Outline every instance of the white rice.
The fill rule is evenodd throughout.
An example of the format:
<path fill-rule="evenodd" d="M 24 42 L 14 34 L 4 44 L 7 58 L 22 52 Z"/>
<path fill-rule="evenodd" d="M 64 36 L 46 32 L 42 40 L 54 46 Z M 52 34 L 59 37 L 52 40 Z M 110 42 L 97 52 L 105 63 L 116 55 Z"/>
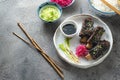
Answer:
<path fill-rule="evenodd" d="M 97 9 L 104 12 L 113 12 L 113 10 L 112 10 L 107 6 L 100 0 L 91 0 L 92 5 Z M 118 5 L 117 0 L 105 0 L 108 2 L 113 6 L 117 8 L 118 9 L 119 8 Z"/>

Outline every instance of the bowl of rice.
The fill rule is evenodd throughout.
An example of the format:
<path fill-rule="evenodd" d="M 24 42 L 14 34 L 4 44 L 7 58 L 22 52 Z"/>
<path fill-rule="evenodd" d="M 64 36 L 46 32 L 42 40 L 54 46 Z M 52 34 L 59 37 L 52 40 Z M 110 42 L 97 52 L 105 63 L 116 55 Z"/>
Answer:
<path fill-rule="evenodd" d="M 116 13 L 102 2 L 101 0 L 96 0 L 98 1 L 94 0 L 88 0 L 88 4 L 89 3 L 91 8 L 94 13 L 100 16 L 105 17 L 109 17 L 115 15 Z M 117 0 L 106 0 L 106 1 L 116 8 L 119 9 L 118 3 Z"/>

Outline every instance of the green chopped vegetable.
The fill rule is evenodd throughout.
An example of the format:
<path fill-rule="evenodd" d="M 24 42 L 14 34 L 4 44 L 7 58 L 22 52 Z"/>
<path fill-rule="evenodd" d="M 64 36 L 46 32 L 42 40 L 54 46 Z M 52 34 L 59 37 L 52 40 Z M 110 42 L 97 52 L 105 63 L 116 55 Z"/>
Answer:
<path fill-rule="evenodd" d="M 50 22 L 56 20 L 60 17 L 60 12 L 58 8 L 52 5 L 49 5 L 45 6 L 41 9 L 39 13 L 39 17 L 44 20 Z"/>
<path fill-rule="evenodd" d="M 66 38 L 64 42 L 69 49 L 70 46 L 70 42 L 68 42 L 72 39 L 70 38 Z"/>
<path fill-rule="evenodd" d="M 68 58 L 75 62 L 79 62 L 78 57 L 75 56 L 70 49 L 70 42 L 69 42 L 71 38 L 66 38 L 64 41 L 64 43 L 59 44 L 59 48 L 63 51 Z"/>
<path fill-rule="evenodd" d="M 65 44 L 59 44 L 59 48 L 64 51 L 66 51 L 66 49 L 64 45 Z"/>
<path fill-rule="evenodd" d="M 69 53 L 66 48 L 64 44 L 59 44 L 59 48 L 71 59 L 71 55 L 70 57 Z"/>

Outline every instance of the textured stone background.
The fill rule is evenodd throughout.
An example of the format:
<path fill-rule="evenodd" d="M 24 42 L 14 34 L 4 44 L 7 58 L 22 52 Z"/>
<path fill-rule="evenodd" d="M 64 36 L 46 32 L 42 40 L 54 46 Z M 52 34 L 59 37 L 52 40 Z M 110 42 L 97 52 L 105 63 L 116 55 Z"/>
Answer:
<path fill-rule="evenodd" d="M 18 22 L 22 22 L 25 26 L 26 29 L 30 34 L 40 45 L 47 53 L 47 54 L 51 56 L 55 59 L 60 62 L 61 65 L 65 67 L 65 69 L 63 69 L 65 77 L 65 80 L 120 80 L 120 35 L 119 37 L 120 31 L 120 16 L 117 15 L 109 18 L 100 18 L 103 20 L 109 25 L 114 37 L 114 43 L 113 48 L 110 55 L 106 58 L 104 62 L 103 62 L 97 66 L 87 69 L 79 69 L 72 66 L 66 63 L 59 58 L 56 51 L 52 41 L 53 37 L 53 35 L 57 27 L 63 20 L 69 16 L 76 14 L 82 13 L 89 13 L 94 14 L 89 9 L 87 2 L 87 0 L 76 0 L 76 1 L 73 5 L 68 8 L 63 9 L 63 14 L 60 20 L 55 23 L 51 24 L 46 24 L 44 23 L 38 18 L 37 11 L 38 6 L 42 3 L 46 1 L 44 0 L 0 0 L 0 80 L 61 80 L 60 78 L 49 64 L 45 61 L 41 55 L 39 55 L 37 51 L 30 47 L 20 40 L 14 36 L 13 37 L 12 32 L 16 32 L 22 36 L 26 39 L 27 39 L 20 29 L 18 28 L 16 23 Z"/>

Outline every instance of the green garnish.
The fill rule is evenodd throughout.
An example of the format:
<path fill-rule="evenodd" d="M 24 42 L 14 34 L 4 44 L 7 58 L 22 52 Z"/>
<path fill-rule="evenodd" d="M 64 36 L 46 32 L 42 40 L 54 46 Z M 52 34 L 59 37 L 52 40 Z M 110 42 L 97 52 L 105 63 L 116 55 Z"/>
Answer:
<path fill-rule="evenodd" d="M 70 43 L 69 42 L 71 38 L 66 38 L 64 41 L 64 43 L 59 44 L 59 48 L 64 52 L 66 56 L 74 62 L 79 62 L 78 56 L 77 58 L 70 49 Z"/>

